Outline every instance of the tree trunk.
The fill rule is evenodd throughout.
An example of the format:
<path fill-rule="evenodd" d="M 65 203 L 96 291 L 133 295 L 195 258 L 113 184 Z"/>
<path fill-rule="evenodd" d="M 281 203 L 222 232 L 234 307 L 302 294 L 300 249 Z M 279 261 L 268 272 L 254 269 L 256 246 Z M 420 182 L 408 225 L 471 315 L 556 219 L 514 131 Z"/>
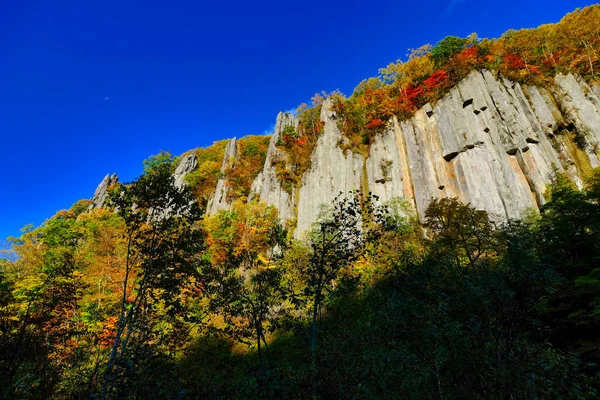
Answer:
<path fill-rule="evenodd" d="M 121 302 L 121 309 L 117 326 L 117 329 L 107 367 L 105 374 L 105 381 L 103 387 L 101 399 L 106 399 L 107 394 L 112 373 L 113 366 L 117 357 L 117 353 L 121 336 L 125 328 L 126 322 L 125 314 L 126 312 L 127 290 L 128 279 L 130 270 L 130 264 L 129 266 L 131 251 L 132 232 L 130 231 L 128 235 L 128 241 L 125 266 L 126 270 L 123 285 L 123 290 Z"/>
<path fill-rule="evenodd" d="M 260 376 L 264 376 L 265 373 L 263 356 L 262 352 L 261 339 L 261 331 L 259 323 L 255 320 L 256 336 L 257 340 L 258 350 L 260 365 Z"/>
<path fill-rule="evenodd" d="M 317 319 L 318 313 L 321 297 L 321 284 L 319 283 L 315 294 L 315 298 L 313 306 L 312 321 L 311 348 L 311 363 L 312 375 L 311 379 L 312 383 L 312 396 L 315 400 L 317 395 L 316 376 L 316 361 L 317 339 Z"/>

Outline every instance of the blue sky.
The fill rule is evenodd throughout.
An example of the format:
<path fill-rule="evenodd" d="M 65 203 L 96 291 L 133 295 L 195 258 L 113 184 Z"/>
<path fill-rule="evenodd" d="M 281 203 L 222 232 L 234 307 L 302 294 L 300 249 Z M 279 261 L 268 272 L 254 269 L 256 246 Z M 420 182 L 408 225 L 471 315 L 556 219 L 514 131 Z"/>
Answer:
<path fill-rule="evenodd" d="M 5 1 L 0 8 L 0 132 L 2 188 L 0 192 L 0 241 L 10 235 L 18 235 L 20 228 L 29 223 L 37 224 L 81 198 L 89 198 L 105 174 L 116 172 L 124 182 L 134 179 L 141 171 L 143 159 L 164 149 L 176 154 L 229 137 L 263 133 L 272 127 L 277 111 L 291 109 L 321 90 L 349 92 L 364 78 L 375 75 L 380 67 L 406 55 L 407 49 L 438 41 L 446 35 L 465 36 L 474 31 L 482 37 L 496 37 L 509 28 L 533 27 L 558 20 L 567 12 L 593 3 L 584 1 L 497 0 L 397 1 L 231 1 L 227 2 L 130 0 L 48 1 Z"/>

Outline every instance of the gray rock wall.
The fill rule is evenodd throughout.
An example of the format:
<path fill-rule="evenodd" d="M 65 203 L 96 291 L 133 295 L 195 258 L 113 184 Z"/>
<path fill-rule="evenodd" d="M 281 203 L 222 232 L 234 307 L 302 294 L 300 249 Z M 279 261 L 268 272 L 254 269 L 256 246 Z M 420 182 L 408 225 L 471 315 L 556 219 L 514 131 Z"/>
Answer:
<path fill-rule="evenodd" d="M 226 169 L 235 162 L 237 155 L 237 147 L 236 138 L 232 138 L 228 143 L 225 150 L 225 153 L 221 168 L 221 176 L 218 181 L 214 196 L 209 201 L 207 207 L 207 213 L 209 216 L 214 214 L 223 209 L 230 210 L 232 204 L 228 201 L 227 196 L 228 188 L 225 176 Z"/>
<path fill-rule="evenodd" d="M 497 220 L 520 217 L 525 210 L 538 208 L 545 203 L 544 193 L 555 171 L 567 172 L 577 184 L 581 185 L 585 174 L 600 164 L 600 88 L 589 85 L 574 75 L 559 75 L 552 86 L 545 88 L 524 86 L 498 77 L 488 71 L 474 71 L 433 106 L 427 104 L 408 120 L 400 122 L 395 118 L 389 121 L 385 130 L 373 143 L 368 158 L 339 148 L 345 139 L 337 127 L 337 117 L 331 109 L 330 99 L 324 102 L 322 109 L 323 132 L 311 157 L 311 166 L 302 179 L 302 186 L 289 193 L 282 189 L 274 167 L 274 160 L 286 160 L 287 155 L 276 146 L 283 128 L 299 123 L 292 115 L 284 113 L 278 115 L 263 169 L 253 183 L 249 200 L 258 198 L 278 208 L 283 221 L 296 220 L 295 236 L 300 238 L 317 219 L 323 207 L 331 206 L 338 194 L 355 190 L 370 191 L 384 201 L 403 196 L 411 204 L 420 219 L 432 198 L 455 197 L 487 212 Z M 227 198 L 228 187 L 224 175 L 227 168 L 236 162 L 237 146 L 235 137 L 227 145 L 215 194 L 208 204 L 207 213 L 211 216 L 221 209 L 230 209 L 231 205 Z M 107 188 L 118 181 L 116 175 L 107 175 L 95 191 L 90 210 L 105 205 Z M 183 185 L 185 176 L 198 167 L 194 153 L 183 158 L 175 173 L 176 183 Z"/>
<path fill-rule="evenodd" d="M 374 141 L 368 158 L 341 150 L 339 145 L 344 139 L 336 126 L 336 116 L 330 109 L 330 103 L 326 101 L 321 115 L 324 131 L 311 158 L 312 166 L 305 174 L 298 195 L 296 237 L 300 237 L 315 222 L 322 207 L 330 205 L 339 193 L 357 189 L 369 190 L 384 202 L 398 196 L 406 198 L 421 219 L 428 204 L 433 198 L 454 197 L 486 211 L 497 220 L 521 217 L 526 210 L 539 208 L 545 201 L 544 194 L 555 170 L 567 172 L 579 185 L 589 168 L 600 165 L 598 146 L 600 142 L 600 88 L 589 85 L 573 75 L 559 75 L 550 88 L 527 87 L 498 77 L 488 71 L 477 71 L 472 73 L 433 106 L 426 105 L 407 121 L 390 120 L 384 133 Z M 256 195 L 279 208 L 285 220 L 292 218 L 289 195 L 281 190 L 271 166 L 268 161 L 263 172 L 253 187 Z"/>
<path fill-rule="evenodd" d="M 93 196 L 91 200 L 91 203 L 88 207 L 87 212 L 98 208 L 102 208 L 106 205 L 106 201 L 108 196 L 108 189 L 118 183 L 118 178 L 116 174 L 110 175 L 108 173 L 97 187 Z"/>
<path fill-rule="evenodd" d="M 174 178 L 176 187 L 180 189 L 186 184 L 185 180 L 185 176 L 194 171 L 198 167 L 197 163 L 197 159 L 194 150 L 192 152 L 182 157 L 180 162 L 174 173 Z"/>
<path fill-rule="evenodd" d="M 428 105 L 416 113 L 414 117 L 399 124 L 396 138 L 408 161 L 408 169 L 403 176 L 410 176 L 415 195 L 404 196 L 413 202 L 420 217 L 433 197 L 456 197 L 490 213 L 495 219 L 519 218 L 526 209 L 537 208 L 545 202 L 544 193 L 555 169 L 568 172 L 576 182 L 580 182 L 586 169 L 598 165 L 598 157 L 594 145 L 600 137 L 600 114 L 598 91 L 573 76 L 558 76 L 552 89 L 522 86 L 504 79 L 498 79 L 489 71 L 472 73 L 437 103 L 433 109 Z M 576 131 L 583 134 L 588 145 L 582 151 L 574 141 Z"/>
<path fill-rule="evenodd" d="M 319 213 L 324 206 L 330 206 L 339 193 L 346 193 L 350 191 L 360 189 L 363 176 L 364 160 L 362 156 L 353 154 L 350 150 L 345 155 L 338 143 L 343 139 L 336 123 L 336 115 L 330 110 L 331 106 L 330 100 L 326 100 L 322 106 L 321 118 L 324 123 L 323 132 L 311 157 L 311 168 L 305 173 L 299 193 L 297 212 L 297 220 L 296 237 L 301 237 L 317 219 Z"/>
<path fill-rule="evenodd" d="M 280 150 L 276 145 L 280 138 L 283 129 L 287 126 L 292 126 L 297 127 L 298 123 L 294 116 L 289 113 L 281 112 L 277 115 L 275 128 L 270 141 L 263 169 L 254 181 L 251 188 L 251 192 L 249 196 L 249 201 L 259 198 L 263 201 L 277 208 L 282 221 L 285 222 L 295 218 L 295 201 L 297 194 L 295 189 L 291 194 L 287 192 L 282 188 L 276 173 L 274 163 L 277 159 L 287 162 L 287 157 L 284 151 Z"/>

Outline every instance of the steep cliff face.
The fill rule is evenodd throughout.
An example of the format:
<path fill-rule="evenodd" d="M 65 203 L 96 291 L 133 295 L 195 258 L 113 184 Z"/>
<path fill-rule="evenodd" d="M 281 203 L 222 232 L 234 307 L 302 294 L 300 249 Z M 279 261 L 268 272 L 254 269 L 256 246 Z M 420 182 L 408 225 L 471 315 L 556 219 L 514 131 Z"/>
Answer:
<path fill-rule="evenodd" d="M 96 189 L 94 194 L 88 207 L 88 211 L 95 209 L 105 207 L 108 195 L 108 189 L 118 183 L 118 178 L 116 174 L 111 175 L 107 174 L 103 179 Z"/>
<path fill-rule="evenodd" d="M 311 157 L 311 168 L 304 174 L 300 190 L 297 211 L 297 223 L 296 236 L 300 237 L 317 219 L 319 213 L 324 206 L 331 205 L 340 192 L 345 194 L 350 191 L 360 189 L 364 174 L 364 160 L 362 156 L 354 154 L 348 150 L 345 155 L 340 146 L 343 138 L 337 126 L 337 117 L 331 110 L 331 100 L 326 100 L 323 105 L 321 113 L 321 119 L 324 123 L 323 132 Z"/>
<path fill-rule="evenodd" d="M 321 112 L 323 131 L 310 158 L 310 167 L 304 174 L 299 186 L 286 191 L 280 183 L 276 168 L 278 164 L 289 166 L 287 154 L 277 144 L 286 126 L 298 126 L 297 118 L 287 113 L 279 113 L 269 145 L 262 170 L 252 182 L 247 201 L 258 198 L 278 208 L 283 221 L 296 222 L 295 237 L 301 237 L 317 219 L 324 206 L 331 205 L 338 194 L 358 190 L 374 193 L 383 202 L 399 197 L 405 198 L 413 207 L 419 218 L 423 218 L 426 207 L 433 198 L 453 197 L 487 211 L 497 220 L 520 217 L 525 210 L 538 208 L 545 203 L 544 193 L 555 171 L 567 172 L 578 185 L 590 169 L 600 165 L 600 89 L 572 75 L 559 75 L 549 87 L 528 87 L 504 79 L 484 70 L 473 72 L 433 106 L 426 105 L 411 118 L 400 123 L 395 117 L 389 121 L 384 132 L 374 140 L 367 158 L 342 148 L 346 140 L 338 128 L 338 116 L 332 111 L 331 100 L 325 100 Z M 227 143 L 218 182 L 207 208 L 208 216 L 231 207 L 226 171 L 238 163 L 239 143 L 234 138 Z M 196 156 L 191 153 L 183 157 L 174 175 L 178 187 L 184 186 L 184 177 L 198 167 Z M 104 206 L 108 187 L 117 183 L 117 177 L 107 175 L 95 192 L 90 209 Z"/>
<path fill-rule="evenodd" d="M 370 192 L 379 197 L 380 201 L 385 202 L 397 197 L 402 197 L 408 199 L 414 199 L 414 194 L 412 188 L 412 184 L 409 172 L 405 150 L 398 145 L 404 142 L 397 140 L 396 131 L 397 121 L 393 120 L 382 135 L 377 137 L 371 147 L 368 159 L 366 161 L 366 168 L 368 188 Z"/>
<path fill-rule="evenodd" d="M 184 156 L 183 156 L 180 162 L 173 175 L 175 180 L 175 184 L 178 188 L 182 188 L 186 184 L 185 179 L 187 175 L 195 170 L 198 166 L 197 159 L 195 154 L 196 153 L 192 152 Z"/>
<path fill-rule="evenodd" d="M 551 89 L 521 86 L 503 79 L 497 79 L 488 71 L 473 73 L 457 86 L 432 109 L 428 107 L 419 110 L 412 119 L 394 125 L 398 147 L 404 150 L 414 194 L 414 204 L 420 217 L 433 197 L 456 197 L 490 213 L 496 219 L 517 218 L 528 208 L 536 208 L 543 204 L 546 185 L 550 182 L 553 169 L 565 170 L 578 182 L 587 168 L 598 165 L 595 145 L 600 137 L 598 97 L 588 85 L 572 76 L 559 76 Z"/>
<path fill-rule="evenodd" d="M 214 196 L 209 200 L 207 208 L 207 215 L 213 215 L 220 210 L 225 209 L 227 210 L 231 208 L 231 203 L 228 199 L 227 192 L 228 194 L 228 185 L 225 176 L 227 168 L 234 164 L 237 156 L 237 147 L 236 138 L 232 138 L 227 144 L 221 168 L 220 177 L 216 187 Z"/>
<path fill-rule="evenodd" d="M 290 126 L 297 127 L 297 121 L 293 115 L 289 113 L 281 112 L 277 116 L 274 131 L 271 138 L 263 169 L 254 181 L 251 188 L 250 201 L 257 198 L 277 208 L 279 212 L 281 220 L 285 222 L 289 221 L 295 217 L 295 207 L 297 195 L 297 190 L 294 188 L 290 194 L 283 189 L 276 172 L 275 165 L 275 160 L 281 160 L 285 161 L 287 157 L 284 151 L 278 148 L 277 144 L 285 127 Z"/>
<path fill-rule="evenodd" d="M 490 213 L 493 218 L 500 220 L 520 217 L 526 209 L 539 208 L 544 202 L 544 192 L 555 170 L 567 172 L 578 183 L 590 168 L 600 165 L 598 146 L 600 139 L 600 88 L 589 85 L 573 75 L 557 76 L 551 88 L 527 87 L 495 76 L 489 71 L 477 71 L 472 73 L 434 106 L 426 105 L 410 119 L 402 122 L 393 119 L 389 121 L 386 131 L 374 141 L 367 160 L 360 155 L 341 151 L 340 144 L 344 139 L 337 127 L 337 118 L 328 100 L 323 106 L 321 118 L 324 123 L 324 131 L 311 158 L 311 167 L 305 174 L 298 192 L 296 237 L 300 237 L 315 221 L 323 205 L 330 205 L 339 193 L 357 189 L 374 192 L 383 202 L 399 196 L 408 199 L 421 219 L 428 204 L 433 198 L 456 197 Z M 261 198 L 280 209 L 285 220 L 292 218 L 290 195 L 282 191 L 268 161 L 253 191 Z M 268 150 L 274 154 L 278 151 L 274 146 Z"/>

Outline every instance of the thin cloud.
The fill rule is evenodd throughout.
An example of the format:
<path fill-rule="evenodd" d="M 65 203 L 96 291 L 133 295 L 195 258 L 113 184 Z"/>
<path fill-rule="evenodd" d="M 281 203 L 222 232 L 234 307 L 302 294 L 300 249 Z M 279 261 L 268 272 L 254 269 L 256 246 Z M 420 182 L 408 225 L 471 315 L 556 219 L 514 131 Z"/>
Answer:
<path fill-rule="evenodd" d="M 450 0 L 450 1 L 445 10 L 443 14 L 443 16 L 447 16 L 451 14 L 457 6 L 458 6 L 464 3 L 467 0 Z"/>
<path fill-rule="evenodd" d="M 266 136 L 269 135 L 273 134 L 275 128 L 275 124 L 271 124 L 270 127 L 262 132 L 262 135 Z M 292 114 L 295 118 L 296 116 L 296 114 L 297 108 L 289 108 L 291 109 L 283 110 L 284 113 Z"/>
<path fill-rule="evenodd" d="M 269 128 L 264 131 L 263 131 L 262 135 L 266 136 L 271 135 L 274 131 L 275 126 L 273 123 Z"/>

